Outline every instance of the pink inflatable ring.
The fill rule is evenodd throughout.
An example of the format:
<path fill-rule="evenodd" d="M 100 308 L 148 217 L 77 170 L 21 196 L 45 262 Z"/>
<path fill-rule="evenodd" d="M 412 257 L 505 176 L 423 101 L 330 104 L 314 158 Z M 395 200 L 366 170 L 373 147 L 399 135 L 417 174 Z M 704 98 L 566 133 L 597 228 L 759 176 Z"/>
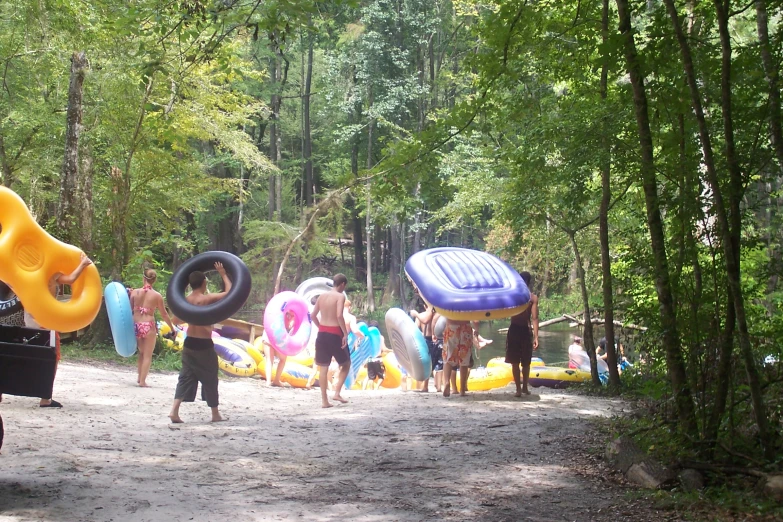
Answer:
<path fill-rule="evenodd" d="M 311 322 L 308 310 L 307 304 L 303 298 L 294 292 L 284 291 L 274 296 L 269 302 L 264 312 L 264 329 L 271 344 L 278 351 L 286 355 L 296 355 L 306 347 L 311 335 Z M 293 324 L 289 324 L 290 329 L 286 328 L 286 314 L 292 316 Z"/>

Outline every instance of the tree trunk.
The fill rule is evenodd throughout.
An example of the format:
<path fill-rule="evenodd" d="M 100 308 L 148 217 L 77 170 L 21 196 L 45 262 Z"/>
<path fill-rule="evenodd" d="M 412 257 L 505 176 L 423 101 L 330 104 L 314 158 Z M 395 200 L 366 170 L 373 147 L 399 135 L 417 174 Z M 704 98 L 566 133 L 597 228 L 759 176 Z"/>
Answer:
<path fill-rule="evenodd" d="M 598 371 L 592 322 L 589 318 L 591 317 L 589 302 L 589 295 L 586 284 L 585 271 L 583 267 L 581 256 L 575 237 L 576 233 L 572 230 L 565 230 L 571 242 L 575 258 L 575 263 L 577 271 L 577 277 L 582 296 L 583 304 L 583 311 L 585 319 L 584 326 L 583 341 L 584 347 L 590 359 L 592 381 L 594 385 L 600 387 L 601 383 Z M 612 312 L 607 310 L 610 314 Z"/>
<path fill-rule="evenodd" d="M 757 31 L 761 56 L 766 80 L 768 85 L 768 116 L 769 120 L 770 140 L 778 162 L 779 169 L 783 170 L 783 132 L 781 128 L 781 109 L 780 92 L 778 84 L 778 67 L 772 54 L 769 38 L 767 9 L 765 0 L 755 0 L 757 19 Z"/>
<path fill-rule="evenodd" d="M 728 0 L 714 0 L 717 14 L 721 48 L 721 100 L 724 129 L 725 155 L 730 174 L 728 220 L 724 227 L 724 241 L 728 239 L 730 248 L 724 247 L 729 283 L 734 304 L 740 348 L 745 365 L 754 413 L 759 431 L 759 438 L 767 458 L 772 459 L 775 453 L 774 430 L 770 428 L 762 392 L 761 381 L 754 356 L 747 322 L 744 299 L 741 284 L 741 265 L 740 260 L 741 238 L 741 213 L 740 206 L 743 190 L 742 174 L 736 152 L 733 128 L 731 85 L 731 61 L 732 57 L 731 38 L 729 32 L 729 9 Z M 714 192 L 720 189 L 716 174 Z"/>
<path fill-rule="evenodd" d="M 395 217 L 390 225 L 391 233 L 390 266 L 386 287 L 384 291 L 383 298 L 381 304 L 384 307 L 390 306 L 395 300 L 399 301 L 400 293 L 400 283 L 399 279 L 400 265 L 401 238 L 399 225 Z"/>
<path fill-rule="evenodd" d="M 647 217 L 653 255 L 656 290 L 658 297 L 662 331 L 662 341 L 665 346 L 668 370 L 680 421 L 680 430 L 693 440 L 698 439 L 698 429 L 692 395 L 688 382 L 678 333 L 676 313 L 670 282 L 664 232 L 660 209 L 652 135 L 650 127 L 646 89 L 633 34 L 629 0 L 615 0 L 618 8 L 619 25 L 627 69 L 630 77 L 639 136 L 641 157 L 641 177 L 645 198 Z"/>
<path fill-rule="evenodd" d="M 60 181 L 59 200 L 57 211 L 56 223 L 60 233 L 60 238 L 66 242 L 74 242 L 74 238 L 78 235 L 77 212 L 75 194 L 79 168 L 79 138 L 82 127 L 82 113 L 83 83 L 89 66 L 85 52 L 73 52 L 71 59 L 71 69 L 66 118 L 66 134 L 64 158 Z"/>
<path fill-rule="evenodd" d="M 312 77 L 313 63 L 314 40 L 312 32 L 308 31 L 308 52 L 303 101 L 303 124 L 304 130 L 303 137 L 304 181 L 304 195 L 305 203 L 308 207 L 313 205 L 314 183 L 312 156 L 312 144 L 310 114 L 310 101 Z"/>
<path fill-rule="evenodd" d="M 607 362 L 609 369 L 609 386 L 616 391 L 620 386 L 620 378 L 617 363 L 617 355 L 615 351 L 615 343 L 613 305 L 613 292 L 608 224 L 608 214 L 611 202 L 611 144 L 608 138 L 608 117 L 604 116 L 601 142 L 602 148 L 601 166 L 602 196 L 599 214 L 599 228 L 602 274 L 602 283 L 605 323 L 605 331 Z M 604 56 L 602 60 L 602 67 L 600 81 L 600 96 L 604 104 L 604 110 L 606 110 L 606 101 L 608 94 L 608 56 Z M 603 0 L 602 17 L 602 41 L 605 46 L 608 39 L 609 31 L 609 0 Z"/>
<path fill-rule="evenodd" d="M 349 203 L 351 211 L 351 216 L 353 224 L 354 273 L 357 281 L 362 279 L 363 271 L 365 266 L 364 247 L 362 239 L 362 224 L 356 200 L 352 195 Z M 359 159 L 360 133 L 356 132 L 351 140 L 351 169 L 354 179 L 358 179 L 359 166 Z M 358 124 L 361 120 L 361 103 L 357 103 L 350 115 L 352 124 Z"/>
<path fill-rule="evenodd" d="M 269 144 L 269 157 L 271 161 L 278 165 L 277 160 L 279 156 L 278 145 L 278 129 L 279 113 L 281 101 L 279 100 L 280 96 L 277 92 L 278 87 L 279 67 L 277 53 L 277 49 L 273 48 L 274 55 L 270 60 L 270 79 L 272 92 L 270 105 Z M 276 204 L 277 200 L 276 196 L 277 190 L 277 174 L 273 171 L 269 176 L 269 182 L 268 205 L 269 209 L 268 216 L 270 221 L 275 221 L 279 209 Z"/>
<path fill-rule="evenodd" d="M 371 182 L 369 179 L 366 183 L 366 253 L 366 266 L 367 308 L 369 312 L 375 312 L 375 302 L 372 275 L 372 262 L 373 258 L 372 251 L 372 207 Z M 372 154 L 373 144 L 374 119 L 370 116 L 368 127 L 368 137 L 366 167 L 368 170 L 372 168 L 373 164 Z M 370 112 L 373 102 L 373 94 L 372 85 L 370 85 L 368 96 L 368 113 Z"/>
<path fill-rule="evenodd" d="M 110 169 L 110 175 L 112 190 L 112 198 L 110 204 L 112 243 L 112 260 L 111 275 L 112 279 L 119 280 L 122 278 L 122 270 L 127 262 L 128 257 L 127 246 L 127 226 L 128 204 L 130 197 L 130 180 L 124 176 L 123 171 L 113 165 Z"/>
<path fill-rule="evenodd" d="M 76 214 L 78 226 L 76 232 L 78 237 L 74 238 L 81 249 L 86 252 L 92 251 L 94 247 L 93 242 L 93 178 L 94 172 L 92 155 L 89 150 L 82 156 L 81 167 L 78 173 L 75 191 Z"/>
<path fill-rule="evenodd" d="M 699 129 L 699 135 L 702 148 L 704 164 L 714 203 L 716 219 L 719 225 L 730 294 L 734 307 L 741 349 L 747 372 L 754 412 L 759 430 L 759 436 L 766 454 L 771 455 L 774 450 L 771 446 L 770 434 L 758 375 L 749 338 L 744 306 L 744 297 L 741 289 L 738 250 L 740 244 L 732 232 L 732 228 L 739 234 L 739 193 L 742 183 L 734 152 L 733 131 L 731 118 L 730 73 L 731 50 L 728 29 L 728 19 L 719 0 L 715 2 L 718 15 L 722 54 L 721 80 L 722 102 L 726 148 L 726 157 L 730 173 L 730 207 L 733 211 L 736 204 L 736 212 L 732 212 L 732 224 L 727 212 L 713 154 L 709 129 L 703 110 L 699 88 L 688 42 L 681 26 L 678 13 L 673 0 L 664 0 L 680 47 L 683 65 L 691 96 L 692 104 Z"/>

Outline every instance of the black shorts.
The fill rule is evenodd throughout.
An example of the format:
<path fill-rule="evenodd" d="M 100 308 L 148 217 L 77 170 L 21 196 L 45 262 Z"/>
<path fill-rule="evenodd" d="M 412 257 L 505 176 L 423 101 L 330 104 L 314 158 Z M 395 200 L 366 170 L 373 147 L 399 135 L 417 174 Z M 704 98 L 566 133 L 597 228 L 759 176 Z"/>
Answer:
<path fill-rule="evenodd" d="M 380 360 L 372 360 L 367 362 L 367 371 L 369 380 L 374 380 L 378 378 L 382 380 L 385 378 L 385 370 L 386 372 L 385 364 Z"/>
<path fill-rule="evenodd" d="M 432 341 L 431 339 L 427 339 L 427 343 L 432 363 L 432 371 L 443 371 L 443 340 L 439 339 L 436 341 Z"/>
<path fill-rule="evenodd" d="M 315 364 L 319 366 L 329 366 L 333 358 L 341 366 L 350 363 L 350 355 L 347 347 L 342 347 L 342 336 L 335 334 L 324 332 L 318 332 L 315 345 Z"/>
<path fill-rule="evenodd" d="M 530 330 L 524 326 L 512 323 L 509 328 L 506 341 L 506 353 L 505 362 L 514 365 L 518 365 L 529 366 L 531 362 L 533 349 L 532 342 L 532 334 Z"/>

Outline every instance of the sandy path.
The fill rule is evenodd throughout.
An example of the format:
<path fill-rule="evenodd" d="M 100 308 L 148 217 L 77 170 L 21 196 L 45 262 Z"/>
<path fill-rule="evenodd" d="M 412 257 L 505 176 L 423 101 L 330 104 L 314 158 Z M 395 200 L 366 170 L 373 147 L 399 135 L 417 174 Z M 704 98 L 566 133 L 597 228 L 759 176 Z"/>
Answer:
<path fill-rule="evenodd" d="M 0 521 L 54 520 L 71 521 L 147 521 L 300 520 L 538 520 L 640 520 L 639 513 L 627 507 L 623 488 L 583 476 L 574 470 L 574 441 L 588 429 L 590 417 L 609 415 L 623 407 L 623 403 L 544 391 L 524 401 L 513 398 L 513 387 L 459 398 L 396 391 L 345 392 L 352 403 L 322 411 L 316 391 L 266 388 L 261 381 L 246 379 L 221 381 L 221 409 L 230 422 L 209 425 L 209 410 L 202 401 L 183 405 L 181 412 L 186 424 L 174 426 L 166 419 L 177 377 L 171 374 L 151 374 L 152 389 L 135 387 L 135 371 L 62 364 L 55 385 L 55 397 L 66 405 L 62 410 L 38 409 L 36 399 L 6 396 L 0 408 L 6 427 L 6 438 L 0 459 Z"/>

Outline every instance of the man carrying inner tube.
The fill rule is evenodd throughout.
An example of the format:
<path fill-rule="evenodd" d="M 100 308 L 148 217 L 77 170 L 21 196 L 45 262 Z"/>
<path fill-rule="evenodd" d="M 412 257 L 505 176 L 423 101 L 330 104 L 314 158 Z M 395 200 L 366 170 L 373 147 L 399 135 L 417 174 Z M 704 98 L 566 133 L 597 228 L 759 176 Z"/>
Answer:
<path fill-rule="evenodd" d="M 199 381 L 202 386 L 202 394 L 211 410 L 213 422 L 225 421 L 218 409 L 219 400 L 218 391 L 218 359 L 212 339 L 213 325 L 202 326 L 190 324 L 188 328 L 182 351 L 182 365 L 175 394 L 175 399 L 169 417 L 172 423 L 184 423 L 179 415 L 179 409 L 182 402 L 194 402 Z M 207 295 L 207 279 L 202 271 L 194 271 L 189 276 L 189 284 L 192 290 L 185 298 L 189 303 L 199 306 L 207 306 L 224 298 L 231 291 L 232 284 L 221 262 L 215 262 L 215 268 L 222 278 L 225 291 Z"/>
<path fill-rule="evenodd" d="M 336 274 L 333 279 L 333 290 L 320 295 L 311 314 L 312 322 L 318 330 L 315 347 L 315 362 L 320 368 L 319 382 L 323 408 L 333 407 L 327 396 L 327 387 L 329 366 L 333 358 L 339 366 L 338 380 L 333 399 L 342 403 L 349 402 L 341 397 L 340 393 L 350 370 L 350 355 L 347 340 L 348 331 L 344 317 L 345 299 L 344 290 L 347 284 L 347 277 L 342 274 Z"/>

